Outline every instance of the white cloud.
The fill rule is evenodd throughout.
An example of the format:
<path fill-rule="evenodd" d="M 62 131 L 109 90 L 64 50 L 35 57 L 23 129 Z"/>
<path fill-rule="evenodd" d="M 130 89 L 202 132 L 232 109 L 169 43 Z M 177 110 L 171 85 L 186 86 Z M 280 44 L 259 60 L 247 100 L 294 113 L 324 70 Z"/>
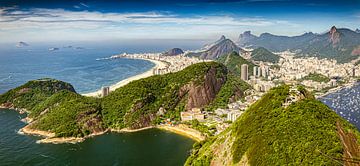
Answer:
<path fill-rule="evenodd" d="M 145 37 L 149 37 L 149 35 L 155 35 L 160 38 L 164 36 L 182 36 L 186 35 L 189 37 L 197 36 L 193 34 L 207 34 L 219 32 L 226 30 L 234 31 L 240 27 L 246 28 L 255 27 L 262 27 L 282 25 L 283 26 L 297 26 L 285 20 L 273 20 L 260 17 L 247 18 L 237 17 L 226 15 L 213 16 L 203 15 L 184 17 L 165 12 L 120 13 L 105 13 L 90 11 L 72 11 L 61 9 L 50 9 L 38 8 L 27 10 L 20 10 L 16 8 L 0 8 L 0 30 L 1 34 L 9 34 L 6 36 L 13 36 L 14 32 L 26 34 L 34 34 L 34 32 L 41 32 L 49 34 L 61 34 L 82 32 L 83 38 L 87 35 L 102 34 L 102 36 L 114 37 L 113 33 L 123 37 L 132 35 L 141 38 L 141 34 Z M 90 7 L 85 4 L 79 4 L 85 7 Z M 64 36 L 72 36 L 70 34 Z"/>

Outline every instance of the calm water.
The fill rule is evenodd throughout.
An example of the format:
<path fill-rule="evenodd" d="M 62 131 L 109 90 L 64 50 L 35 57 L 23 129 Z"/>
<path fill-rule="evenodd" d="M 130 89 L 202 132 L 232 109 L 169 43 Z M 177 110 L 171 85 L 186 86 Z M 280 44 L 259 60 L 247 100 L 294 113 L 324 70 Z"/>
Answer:
<path fill-rule="evenodd" d="M 194 142 L 194 141 L 188 138 L 156 129 L 152 129 L 139 132 L 122 134 L 114 133 L 107 134 L 88 139 L 82 143 L 74 144 L 61 144 L 57 145 L 49 144 L 35 144 L 39 137 L 16 134 L 18 130 L 26 125 L 20 121 L 22 115 L 10 110 L 0 110 L 0 165 L 120 165 L 183 165 Z M 103 86 L 110 85 L 124 79 L 143 72 L 153 67 L 153 63 L 142 60 L 121 59 L 111 60 L 95 60 L 99 58 L 108 57 L 112 55 L 124 52 L 130 53 L 153 52 L 160 52 L 176 46 L 181 46 L 186 49 L 191 49 L 200 46 L 190 42 L 190 45 L 184 45 L 174 42 L 165 42 L 165 44 L 158 44 L 154 42 L 144 41 L 144 46 L 137 46 L 142 43 L 137 42 L 133 44 L 103 44 L 99 43 L 86 45 L 81 45 L 85 49 L 64 48 L 58 45 L 33 45 L 31 42 L 31 47 L 17 48 L 12 45 L 5 46 L 0 44 L 0 94 L 25 83 L 30 80 L 46 77 L 50 77 L 71 83 L 79 93 L 83 93 L 95 91 Z M 48 51 L 49 47 L 60 47 L 59 51 Z"/>
<path fill-rule="evenodd" d="M 357 83 L 357 84 L 350 88 L 346 88 L 342 89 L 337 92 L 329 94 L 320 99 L 320 100 L 334 110 L 338 114 L 353 124 L 360 130 L 360 82 Z"/>
<path fill-rule="evenodd" d="M 0 44 L 0 94 L 25 83 L 29 80 L 37 79 L 45 77 L 49 77 L 65 81 L 71 83 L 75 88 L 77 92 L 82 93 L 91 92 L 99 89 L 103 86 L 107 86 L 129 77 L 133 76 L 148 70 L 154 66 L 150 61 L 126 59 L 104 60 L 98 61 L 95 59 L 109 57 L 112 55 L 126 52 L 127 53 L 162 52 L 175 47 L 179 47 L 185 50 L 200 48 L 204 43 L 204 41 L 192 40 L 132 40 L 130 41 L 115 41 L 89 42 L 49 43 L 29 43 L 31 46 L 19 48 L 15 47 L 16 43 L 6 44 Z M 49 51 L 48 49 L 53 47 L 60 48 L 56 51 Z M 84 49 L 75 49 L 79 47 Z M 70 48 L 67 46 L 73 46 Z"/>
<path fill-rule="evenodd" d="M 65 48 L 58 51 L 49 51 L 43 48 L 34 48 L 30 49 L 26 48 L 16 49 L 1 50 L 0 59 L 0 93 L 3 93 L 10 89 L 23 84 L 29 80 L 37 79 L 46 77 L 50 77 L 71 83 L 79 94 L 80 93 L 91 92 L 99 89 L 103 86 L 107 86 L 129 77 L 143 72 L 153 67 L 155 65 L 149 61 L 141 60 L 125 59 L 103 60 L 96 60 L 97 58 L 108 57 L 119 52 L 115 49 L 73 49 Z"/>
<path fill-rule="evenodd" d="M 156 129 L 151 129 L 133 133 L 126 133 L 122 134 L 116 133 L 111 133 L 95 137 L 88 139 L 81 143 L 75 144 L 37 144 L 36 141 L 40 137 L 19 135 L 17 131 L 26 125 L 19 120 L 20 116 L 17 112 L 10 110 L 0 110 L 0 165 L 127 165 L 140 165 L 183 165 L 188 155 L 194 141 L 185 137 Z"/>

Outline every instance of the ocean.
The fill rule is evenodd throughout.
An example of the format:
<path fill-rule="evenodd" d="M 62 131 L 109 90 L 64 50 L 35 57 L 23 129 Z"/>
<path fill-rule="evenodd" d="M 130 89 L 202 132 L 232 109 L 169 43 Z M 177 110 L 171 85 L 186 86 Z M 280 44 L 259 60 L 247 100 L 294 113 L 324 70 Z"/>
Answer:
<path fill-rule="evenodd" d="M 357 127 L 357 128 L 360 132 L 360 82 L 359 82 L 354 85 L 354 86 L 346 88 L 344 88 L 334 93 L 331 93 L 319 99 L 321 101 L 327 105 L 332 109 L 339 115 Z"/>
<path fill-rule="evenodd" d="M 151 129 L 133 133 L 109 133 L 88 139 L 81 143 L 75 144 L 38 144 L 35 142 L 41 138 L 35 136 L 21 135 L 16 132 L 27 124 L 19 120 L 25 116 L 19 114 L 15 111 L 6 109 L 0 109 L 0 165 L 127 165 L 134 165 L 138 166 L 147 165 L 183 165 L 191 149 L 194 142 L 192 139 L 179 135 L 157 129 Z M 162 52 L 168 49 L 179 45 L 186 49 L 191 49 L 202 46 L 196 43 L 182 44 L 182 42 L 165 42 L 156 46 L 156 42 L 144 42 L 126 43 L 111 43 L 105 44 L 101 43 L 71 44 L 32 44 L 28 47 L 17 48 L 13 45 L 0 45 L 0 94 L 25 83 L 30 80 L 48 77 L 58 79 L 72 84 L 78 93 L 86 93 L 95 91 L 99 89 L 103 86 L 108 86 L 129 77 L 139 74 L 148 70 L 155 65 L 151 62 L 143 60 L 125 59 L 114 59 L 96 60 L 99 59 L 109 57 L 113 55 L 126 52 L 129 53 Z M 59 48 L 59 50 L 53 51 L 48 50 L 53 47 Z"/>
<path fill-rule="evenodd" d="M 186 137 L 157 129 L 150 129 L 132 133 L 109 133 L 87 139 L 83 142 L 75 144 L 39 144 L 35 141 L 41 138 L 35 136 L 23 135 L 18 134 L 17 131 L 27 125 L 19 120 L 25 115 L 19 115 L 16 111 L 4 109 L 0 109 L 0 166 L 13 165 L 90 165 L 98 166 L 101 165 L 116 165 L 120 166 L 167 165 L 179 166 L 183 164 L 190 152 L 194 141 Z"/>

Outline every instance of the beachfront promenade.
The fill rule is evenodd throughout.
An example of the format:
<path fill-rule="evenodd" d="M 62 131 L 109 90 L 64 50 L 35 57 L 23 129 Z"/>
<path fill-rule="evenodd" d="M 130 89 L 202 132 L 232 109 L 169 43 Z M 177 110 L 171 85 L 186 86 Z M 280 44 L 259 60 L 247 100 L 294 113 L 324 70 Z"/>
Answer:
<path fill-rule="evenodd" d="M 210 61 L 208 60 L 203 60 L 198 58 L 192 57 L 188 57 L 183 55 L 169 56 L 165 56 L 160 53 L 150 53 L 134 54 L 130 54 L 122 53 L 124 54 L 114 55 L 109 58 L 113 59 L 120 58 L 141 59 L 150 61 L 155 64 L 155 66 L 149 70 L 145 72 L 131 77 L 123 80 L 115 84 L 110 86 L 109 89 L 110 92 L 115 90 L 133 81 L 148 77 L 155 75 L 171 73 L 179 71 L 193 64 L 202 62 L 206 61 Z M 101 97 L 102 91 L 101 93 L 101 89 L 98 90 L 94 92 L 83 94 L 84 96 Z"/>

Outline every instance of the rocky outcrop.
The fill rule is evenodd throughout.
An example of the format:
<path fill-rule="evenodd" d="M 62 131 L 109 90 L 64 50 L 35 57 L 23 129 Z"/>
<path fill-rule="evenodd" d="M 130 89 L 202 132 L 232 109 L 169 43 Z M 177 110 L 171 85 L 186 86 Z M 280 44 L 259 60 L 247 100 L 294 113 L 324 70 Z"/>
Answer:
<path fill-rule="evenodd" d="M 241 34 L 239 36 L 237 43 L 241 46 L 243 46 L 257 38 L 258 37 L 252 34 L 251 35 L 251 31 L 246 31 Z"/>
<path fill-rule="evenodd" d="M 340 33 L 338 32 L 336 27 L 334 26 L 330 29 L 329 34 L 329 41 L 332 43 L 333 47 L 336 47 L 337 43 L 341 42 L 340 41 Z"/>
<path fill-rule="evenodd" d="M 226 77 L 217 77 L 217 72 L 215 68 L 211 68 L 208 72 L 204 77 L 204 81 L 202 83 L 198 84 L 195 82 L 191 82 L 190 84 L 186 85 L 180 89 L 180 96 L 183 96 L 184 93 L 187 93 L 187 99 L 186 108 L 187 110 L 191 110 L 193 108 L 201 108 L 207 105 L 214 99 L 224 83 L 226 82 Z"/>

